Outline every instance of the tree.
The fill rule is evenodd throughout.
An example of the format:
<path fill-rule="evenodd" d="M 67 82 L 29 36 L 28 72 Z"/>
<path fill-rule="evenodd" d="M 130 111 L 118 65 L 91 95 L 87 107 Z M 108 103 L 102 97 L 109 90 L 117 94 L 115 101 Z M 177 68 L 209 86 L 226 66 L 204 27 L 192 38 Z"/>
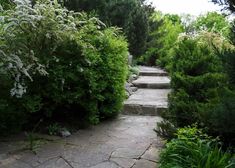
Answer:
<path fill-rule="evenodd" d="M 223 9 L 230 10 L 231 12 L 235 12 L 235 1 L 233 0 L 212 0 L 212 2 L 213 2 L 220 5 L 225 6 L 225 8 Z"/>
<path fill-rule="evenodd" d="M 189 14 L 184 14 L 182 15 L 181 16 L 181 21 L 184 27 L 184 29 L 186 34 L 190 34 L 194 33 L 195 29 L 194 25 L 192 24 L 195 23 L 196 18 L 197 17 Z"/>
<path fill-rule="evenodd" d="M 159 48 L 163 47 L 162 43 L 159 40 L 159 38 L 163 35 L 159 30 L 164 23 L 164 19 L 162 17 L 162 13 L 159 11 L 155 11 L 151 17 L 149 17 L 149 32 L 147 40 L 147 44 L 146 46 L 147 48 L 145 53 L 138 61 L 138 63 L 142 64 L 146 64 L 152 66 L 156 64 L 156 60 L 159 56 L 159 52 L 158 54 Z"/>
<path fill-rule="evenodd" d="M 216 12 L 209 12 L 205 15 L 202 15 L 198 17 L 194 24 L 194 28 L 195 27 L 197 31 L 204 30 L 208 30 L 206 31 L 212 32 L 219 33 L 225 37 L 228 37 L 230 33 L 230 29 L 231 27 L 229 21 L 227 20 L 225 15 L 220 14 Z"/>
<path fill-rule="evenodd" d="M 115 26 L 122 28 L 129 42 L 129 47 L 130 53 L 135 56 L 139 56 L 145 52 L 146 46 L 146 42 L 148 34 L 148 17 L 153 10 L 153 8 L 149 5 L 145 4 L 145 0 L 88 0 L 67 0 L 63 3 L 67 8 L 76 11 L 83 11 L 91 13 L 97 13 L 99 17 L 102 21 L 108 25 Z"/>
<path fill-rule="evenodd" d="M 169 63 L 169 56 L 168 58 L 171 49 L 176 41 L 178 37 L 178 35 L 184 31 L 183 26 L 181 22 L 181 18 L 177 15 L 173 15 L 169 14 L 164 15 L 160 12 L 158 11 L 153 14 L 149 19 L 150 31 L 147 43 L 147 50 L 145 54 L 143 55 L 139 61 L 141 63 L 151 65 L 156 65 L 156 59 L 158 64 L 159 65 L 165 67 L 167 63 L 168 61 Z"/>

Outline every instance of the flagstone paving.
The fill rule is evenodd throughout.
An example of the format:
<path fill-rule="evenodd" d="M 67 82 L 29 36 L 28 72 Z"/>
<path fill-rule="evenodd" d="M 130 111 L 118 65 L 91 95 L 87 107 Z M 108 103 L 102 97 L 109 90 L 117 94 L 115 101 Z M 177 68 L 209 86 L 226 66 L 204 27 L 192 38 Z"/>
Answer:
<path fill-rule="evenodd" d="M 81 130 L 67 138 L 59 138 L 45 142 L 45 144 L 39 147 L 36 154 L 28 150 L 20 150 L 15 147 L 8 151 L 6 149 L 8 142 L 1 142 L 0 145 L 0 156 L 0 167 L 3 168 L 67 168 L 144 168 L 156 168 L 158 160 L 159 149 L 161 149 L 163 142 L 156 134 L 153 129 L 155 128 L 156 122 L 161 120 L 161 117 L 141 116 L 130 116 L 120 115 L 117 119 L 105 122 L 99 125 L 91 127 L 87 129 Z M 21 146 L 25 143 L 28 141 L 22 141 Z"/>

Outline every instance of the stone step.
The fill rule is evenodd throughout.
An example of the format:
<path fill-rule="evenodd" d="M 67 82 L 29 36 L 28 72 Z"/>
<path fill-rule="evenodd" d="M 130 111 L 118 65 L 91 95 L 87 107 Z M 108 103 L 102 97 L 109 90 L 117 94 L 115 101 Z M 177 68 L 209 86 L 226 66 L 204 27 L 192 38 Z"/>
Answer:
<path fill-rule="evenodd" d="M 158 68 L 152 67 L 139 66 L 139 75 L 142 76 L 167 76 L 168 74 L 167 72 L 163 70 Z"/>
<path fill-rule="evenodd" d="M 166 76 L 169 74 L 166 72 L 162 72 L 148 71 L 140 71 L 139 74 L 141 76 Z"/>
<path fill-rule="evenodd" d="M 170 81 L 169 77 L 165 76 L 139 76 L 139 78 L 137 80 L 133 81 L 133 85 L 139 88 L 157 89 L 170 89 Z"/>
<path fill-rule="evenodd" d="M 168 108 L 168 101 L 167 103 L 168 96 L 169 92 L 170 94 L 170 89 L 138 89 L 135 93 L 128 98 L 124 103 L 123 113 L 126 114 L 143 115 L 158 116 Z"/>

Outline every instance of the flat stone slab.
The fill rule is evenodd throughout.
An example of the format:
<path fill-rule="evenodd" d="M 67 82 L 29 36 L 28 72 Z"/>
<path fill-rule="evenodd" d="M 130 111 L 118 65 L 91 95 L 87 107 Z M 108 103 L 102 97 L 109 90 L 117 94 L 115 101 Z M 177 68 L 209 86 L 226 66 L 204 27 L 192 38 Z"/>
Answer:
<path fill-rule="evenodd" d="M 138 89 L 135 93 L 128 98 L 124 103 L 123 113 L 126 114 L 130 114 L 147 115 L 158 116 L 168 108 L 168 94 L 169 94 L 171 90 L 169 89 Z"/>
<path fill-rule="evenodd" d="M 13 152 L 9 150 L 5 150 L 6 152 L 1 151 L 0 164 L 0 168 L 33 168 L 35 167 L 44 168 L 116 168 L 146 167 L 147 168 L 156 167 L 159 151 L 162 147 L 163 141 L 157 136 L 153 129 L 156 127 L 156 122 L 163 120 L 159 117 L 145 116 L 132 116 L 120 115 L 117 119 L 104 122 L 96 126 L 92 126 L 89 128 L 83 130 L 79 130 L 78 132 L 67 138 L 62 138 L 48 141 L 46 144 L 41 146 L 37 151 L 36 156 L 33 152 L 26 150 L 21 150 Z M 0 147 L 6 144 L 6 142 L 0 142 Z"/>
<path fill-rule="evenodd" d="M 167 72 L 159 68 L 154 67 L 140 66 L 139 67 L 139 75 L 142 76 L 167 76 L 168 74 Z"/>
<path fill-rule="evenodd" d="M 157 168 L 156 164 L 157 163 L 146 160 L 140 159 L 142 160 L 137 161 L 133 167 L 134 168 Z"/>
<path fill-rule="evenodd" d="M 139 78 L 137 80 L 133 81 L 133 83 L 136 87 L 140 88 L 157 89 L 169 89 L 170 87 L 170 81 L 169 77 L 165 76 L 139 76 Z"/>

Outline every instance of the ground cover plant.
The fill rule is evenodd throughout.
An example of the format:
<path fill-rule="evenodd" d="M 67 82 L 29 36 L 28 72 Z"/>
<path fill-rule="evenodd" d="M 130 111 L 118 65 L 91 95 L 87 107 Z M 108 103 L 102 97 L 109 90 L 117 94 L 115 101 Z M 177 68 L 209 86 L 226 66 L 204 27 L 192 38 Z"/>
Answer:
<path fill-rule="evenodd" d="M 233 168 L 235 165 L 234 159 L 231 154 L 222 151 L 220 147 L 217 139 L 214 139 L 203 133 L 203 131 L 194 126 L 192 127 L 188 127 L 182 128 L 177 131 L 177 137 L 166 144 L 166 148 L 162 152 L 160 156 L 161 157 L 160 162 L 160 168 L 172 168 L 174 167 L 181 168 Z"/>

